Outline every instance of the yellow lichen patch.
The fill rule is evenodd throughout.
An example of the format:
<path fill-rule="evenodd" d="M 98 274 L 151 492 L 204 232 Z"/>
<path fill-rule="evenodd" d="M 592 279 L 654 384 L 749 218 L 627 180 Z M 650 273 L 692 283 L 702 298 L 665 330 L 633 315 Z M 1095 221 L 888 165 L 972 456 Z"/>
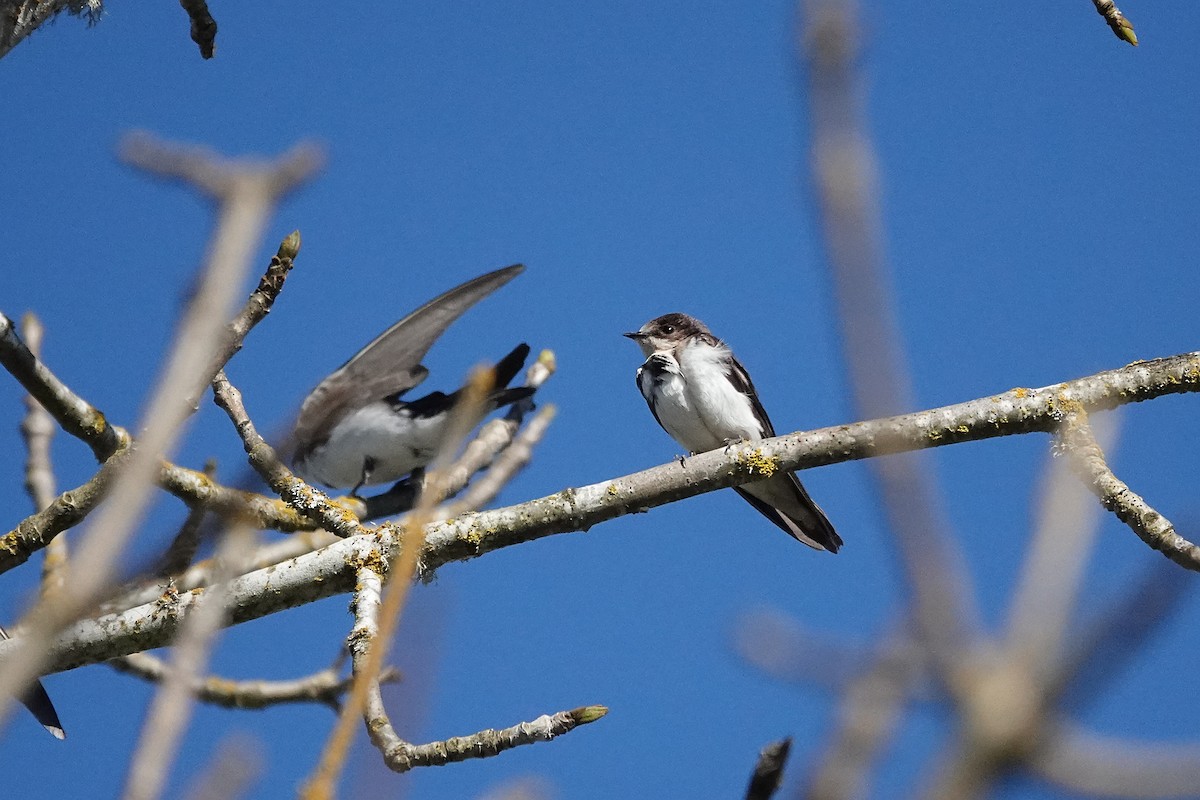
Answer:
<path fill-rule="evenodd" d="M 757 474 L 767 478 L 775 474 L 778 469 L 777 460 L 764 455 L 761 449 L 755 449 L 751 451 L 741 453 L 738 458 L 739 463 L 752 475 Z"/>
<path fill-rule="evenodd" d="M 363 558 L 361 566 L 370 570 L 381 576 L 385 575 L 387 570 L 387 564 L 379 550 L 374 548 Z"/>
<path fill-rule="evenodd" d="M 619 488 L 614 484 L 610 484 L 606 490 L 606 494 L 611 497 L 615 497 L 619 496 L 620 492 Z"/>
<path fill-rule="evenodd" d="M 1014 395 L 1019 399 L 1023 399 L 1029 396 L 1032 392 L 1027 388 L 1021 387 L 1017 387 L 1011 390 Z"/>

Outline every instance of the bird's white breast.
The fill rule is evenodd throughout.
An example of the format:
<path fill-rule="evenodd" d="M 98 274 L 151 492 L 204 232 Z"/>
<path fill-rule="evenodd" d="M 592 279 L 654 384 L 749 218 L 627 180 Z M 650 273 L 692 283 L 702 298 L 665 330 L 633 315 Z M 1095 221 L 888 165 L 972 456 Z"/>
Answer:
<path fill-rule="evenodd" d="M 347 415 L 333 428 L 327 441 L 313 450 L 297 468 L 302 476 L 329 486 L 342 488 L 356 485 L 362 477 L 364 459 L 369 458 L 374 462 L 368 485 L 393 482 L 428 464 L 436 454 L 444 435 L 448 414 L 414 418 L 402 409 L 398 411 L 388 403 L 382 401 L 369 404 Z"/>
<path fill-rule="evenodd" d="M 723 447 L 728 441 L 761 438 L 762 430 L 748 397 L 737 390 L 728 378 L 730 353 L 724 345 L 712 346 L 699 342 L 691 342 L 679 351 L 673 366 L 660 375 L 657 381 L 654 409 L 662 425 L 675 440 L 692 452 L 702 452 Z M 647 379 L 639 378 L 644 395 L 649 388 Z"/>

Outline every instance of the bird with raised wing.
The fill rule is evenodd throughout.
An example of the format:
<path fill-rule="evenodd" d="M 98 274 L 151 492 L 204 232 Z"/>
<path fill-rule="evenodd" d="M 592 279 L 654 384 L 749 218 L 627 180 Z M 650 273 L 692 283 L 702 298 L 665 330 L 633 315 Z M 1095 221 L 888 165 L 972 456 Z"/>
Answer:
<path fill-rule="evenodd" d="M 670 313 L 651 320 L 636 331 L 623 334 L 637 343 L 647 358 L 637 372 L 637 385 L 659 425 L 690 453 L 706 452 L 739 442 L 776 436 L 748 373 L 728 347 L 700 321 L 683 313 Z M 823 512 L 812 500 L 793 472 L 784 472 L 766 479 L 733 488 L 751 505 L 789 535 L 815 549 L 836 552 L 844 544 Z"/>
<path fill-rule="evenodd" d="M 483 275 L 441 294 L 391 326 L 316 386 L 303 402 L 293 433 L 295 447 L 292 466 L 302 478 L 336 488 L 351 487 L 354 494 L 363 486 L 393 482 L 425 466 L 435 457 L 447 432 L 452 410 L 461 395 L 461 389 L 448 394 L 438 391 L 407 401 L 403 396 L 425 379 L 429 372 L 420 362 L 441 334 L 469 308 L 505 284 L 524 269 L 518 264 Z M 534 390 L 526 387 L 508 388 L 508 384 L 521 371 L 530 350 L 523 342 L 495 364 L 493 390 L 484 409 L 484 414 L 530 396 Z"/>

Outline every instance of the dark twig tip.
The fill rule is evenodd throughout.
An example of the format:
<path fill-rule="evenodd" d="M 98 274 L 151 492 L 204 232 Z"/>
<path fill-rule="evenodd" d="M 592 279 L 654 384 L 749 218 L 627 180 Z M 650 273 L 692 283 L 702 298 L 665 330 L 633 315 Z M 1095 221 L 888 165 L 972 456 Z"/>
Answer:
<path fill-rule="evenodd" d="M 745 796 L 747 800 L 768 800 L 778 789 L 782 781 L 782 775 L 792 741 L 791 736 L 766 745 L 761 751 Z"/>

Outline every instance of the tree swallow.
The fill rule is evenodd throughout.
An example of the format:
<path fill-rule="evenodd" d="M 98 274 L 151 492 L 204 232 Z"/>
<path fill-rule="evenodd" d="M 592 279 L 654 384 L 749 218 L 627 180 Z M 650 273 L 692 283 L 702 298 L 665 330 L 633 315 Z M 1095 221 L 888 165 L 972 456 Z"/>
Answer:
<path fill-rule="evenodd" d="M 64 740 L 66 735 L 56 711 L 44 687 L 40 681 L 35 681 L 18 699 L 33 715 L 42 726 L 57 739 Z M 0 640 L 6 640 L 11 638 L 4 629 L 0 626 Z"/>
<path fill-rule="evenodd" d="M 423 381 L 429 371 L 419 363 L 439 336 L 470 307 L 506 283 L 525 268 L 518 264 L 483 275 L 441 294 L 390 327 L 317 385 L 303 402 L 294 431 L 293 468 L 302 478 L 336 488 L 353 487 L 352 494 L 365 485 L 393 482 L 428 464 L 438 452 L 460 390 L 450 393 L 434 392 L 414 400 L 401 400 L 403 395 Z M 486 407 L 487 412 L 532 395 L 533 388 L 505 388 L 523 367 L 530 348 L 523 342 L 495 365 L 495 388 Z"/>
<path fill-rule="evenodd" d="M 670 313 L 652 320 L 637 331 L 623 334 L 636 342 L 647 357 L 637 372 L 637 385 L 657 421 L 673 439 L 692 453 L 705 452 L 742 441 L 774 437 L 775 432 L 747 372 L 724 343 L 715 337 L 701 321 L 682 313 Z M 837 552 L 843 541 L 791 471 L 733 489 L 787 534 L 816 549 Z"/>

